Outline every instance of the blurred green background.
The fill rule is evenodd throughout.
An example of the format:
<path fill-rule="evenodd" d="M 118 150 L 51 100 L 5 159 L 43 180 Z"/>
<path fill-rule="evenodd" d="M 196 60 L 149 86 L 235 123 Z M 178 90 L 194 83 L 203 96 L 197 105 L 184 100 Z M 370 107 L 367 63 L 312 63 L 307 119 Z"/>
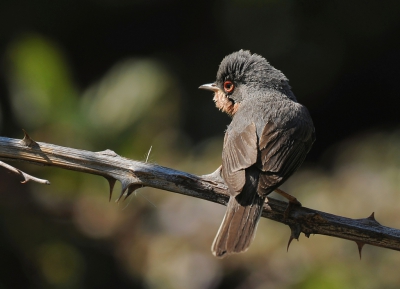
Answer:
<path fill-rule="evenodd" d="M 374 211 L 378 222 L 400 229 L 400 129 L 398 84 L 400 76 L 400 1 L 362 1 L 218 0 L 214 1 L 152 0 L 119 0 L 43 1 L 1 0 L 0 7 L 0 136 L 23 138 L 21 128 L 26 129 L 34 140 L 93 151 L 111 149 L 123 156 L 144 161 L 151 146 L 150 162 L 196 174 L 210 173 L 220 165 L 223 134 L 230 119 L 215 109 L 211 94 L 197 89 L 199 85 L 213 81 L 219 64 L 224 56 L 242 48 L 262 55 L 287 75 L 299 101 L 308 107 L 315 122 L 317 140 L 304 165 L 283 187 L 298 198 L 305 206 L 353 218 L 367 217 Z M 356 243 L 322 236 L 301 237 L 286 253 L 289 228 L 265 219 L 261 220 L 256 238 L 248 252 L 221 260 L 211 256 L 210 247 L 225 211 L 224 206 L 145 187 L 120 204 L 108 203 L 108 184 L 102 177 L 19 163 L 11 163 L 26 172 L 51 181 L 51 187 L 32 183 L 21 185 L 17 176 L 0 168 L 0 288 L 328 288 L 400 288 L 400 252 L 366 246 L 360 262 Z"/>

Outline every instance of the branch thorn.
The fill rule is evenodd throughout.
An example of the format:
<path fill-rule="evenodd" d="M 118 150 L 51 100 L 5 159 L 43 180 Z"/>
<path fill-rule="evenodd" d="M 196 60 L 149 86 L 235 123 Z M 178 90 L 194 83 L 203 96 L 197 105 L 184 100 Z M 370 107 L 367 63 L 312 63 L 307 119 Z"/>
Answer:
<path fill-rule="evenodd" d="M 109 203 L 111 200 L 113 191 L 116 181 L 116 179 L 112 178 L 105 177 L 109 184 Z"/>
<path fill-rule="evenodd" d="M 121 181 L 122 189 L 121 187 L 121 192 L 119 196 L 116 201 L 118 203 L 123 195 L 124 195 L 125 192 L 128 188 L 130 184 L 128 181 Z"/>
<path fill-rule="evenodd" d="M 288 252 L 290 245 L 294 238 L 291 236 L 290 236 L 287 246 L 287 252 Z"/>
<path fill-rule="evenodd" d="M 374 212 L 372 212 L 372 214 L 368 217 L 366 218 L 369 220 L 379 225 L 381 225 L 375 218 Z"/>
<path fill-rule="evenodd" d="M 301 229 L 300 225 L 296 224 L 292 225 L 289 225 L 291 232 L 287 246 L 287 253 L 288 251 L 289 247 L 293 239 L 299 240 L 300 232 L 301 234 Z"/>
<path fill-rule="evenodd" d="M 355 241 L 357 245 L 359 253 L 360 261 L 362 257 L 362 252 L 363 246 L 366 244 L 362 242 Z"/>
<path fill-rule="evenodd" d="M 39 147 L 39 146 L 28 134 L 23 128 L 22 130 L 24 133 L 24 137 L 21 141 L 22 144 L 29 147 L 33 148 L 34 147 Z"/>
<path fill-rule="evenodd" d="M 372 213 L 368 218 L 368 219 L 376 221 L 374 214 L 374 212 L 372 212 Z"/>
<path fill-rule="evenodd" d="M 128 190 L 125 196 L 124 200 L 125 200 L 136 190 L 143 187 L 143 185 L 137 184 L 131 184 L 128 188 Z"/>

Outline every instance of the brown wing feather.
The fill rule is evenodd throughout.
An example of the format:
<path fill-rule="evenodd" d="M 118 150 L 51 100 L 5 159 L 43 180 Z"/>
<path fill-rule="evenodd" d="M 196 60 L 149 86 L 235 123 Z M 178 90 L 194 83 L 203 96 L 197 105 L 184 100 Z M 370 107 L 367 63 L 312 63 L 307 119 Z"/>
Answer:
<path fill-rule="evenodd" d="M 247 169 L 246 176 L 246 183 L 239 195 L 235 196 L 231 196 L 227 206 L 227 210 L 217 235 L 212 246 L 212 251 L 215 256 L 220 257 L 233 253 L 245 252 L 254 238 L 258 222 L 262 211 L 265 198 L 254 192 L 257 185 L 259 172 L 258 168 L 254 167 Z"/>
<path fill-rule="evenodd" d="M 283 129 L 285 128 L 278 128 L 273 122 L 268 122 L 265 126 L 260 138 L 259 148 L 260 150 L 260 158 L 258 162 L 258 166 L 262 171 L 260 177 L 258 189 L 259 193 L 264 196 L 283 183 L 301 164 L 304 160 L 315 138 L 313 128 L 307 123 L 300 122 L 294 127 Z"/>
<path fill-rule="evenodd" d="M 245 128 L 241 133 L 226 133 L 224 142 L 224 146 L 222 156 L 222 175 L 229 188 L 230 193 L 235 196 L 241 192 L 245 183 L 245 169 L 256 163 L 258 150 L 256 128 L 253 122 Z"/>

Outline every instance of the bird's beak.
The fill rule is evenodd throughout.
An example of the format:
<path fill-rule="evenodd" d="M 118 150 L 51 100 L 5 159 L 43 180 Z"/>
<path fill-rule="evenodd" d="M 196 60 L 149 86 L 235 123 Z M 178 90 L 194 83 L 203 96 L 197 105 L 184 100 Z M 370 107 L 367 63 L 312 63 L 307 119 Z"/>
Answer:
<path fill-rule="evenodd" d="M 213 91 L 215 92 L 219 90 L 219 89 L 215 83 L 211 83 L 209 84 L 205 84 L 200 86 L 199 89 L 201 89 Z"/>

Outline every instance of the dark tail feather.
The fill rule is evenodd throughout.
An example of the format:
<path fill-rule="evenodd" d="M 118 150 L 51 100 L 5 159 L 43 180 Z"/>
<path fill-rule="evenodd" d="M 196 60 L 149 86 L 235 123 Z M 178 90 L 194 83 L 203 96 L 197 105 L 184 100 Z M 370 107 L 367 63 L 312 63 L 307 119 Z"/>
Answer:
<path fill-rule="evenodd" d="M 258 222 L 260 218 L 265 197 L 261 197 L 254 190 L 243 190 L 238 196 L 230 198 L 225 215 L 216 237 L 212 245 L 212 253 L 217 257 L 221 258 L 232 253 L 238 253 L 246 251 L 254 238 Z"/>

